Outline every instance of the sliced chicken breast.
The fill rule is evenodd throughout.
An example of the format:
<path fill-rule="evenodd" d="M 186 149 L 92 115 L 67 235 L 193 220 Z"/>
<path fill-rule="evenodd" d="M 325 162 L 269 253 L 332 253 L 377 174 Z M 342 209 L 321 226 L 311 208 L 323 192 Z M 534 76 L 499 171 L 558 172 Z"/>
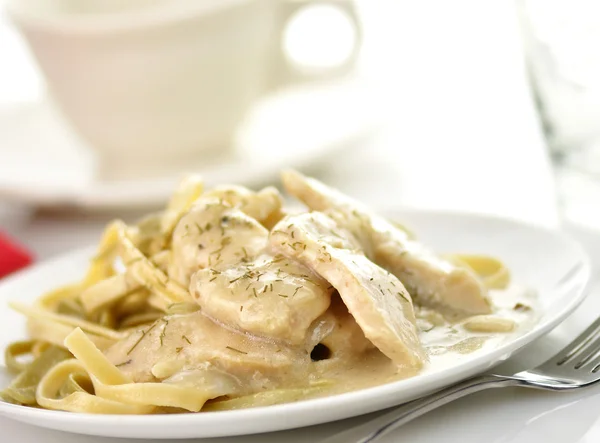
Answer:
<path fill-rule="evenodd" d="M 235 263 L 248 262 L 252 260 L 264 250 L 268 242 L 268 231 L 257 221 L 240 210 L 232 207 L 227 203 L 214 197 L 201 197 L 179 221 L 174 231 L 172 241 L 172 261 L 168 270 L 169 277 L 187 287 L 192 274 L 200 269 L 208 268 L 219 269 Z"/>
<path fill-rule="evenodd" d="M 426 355 L 418 339 L 414 313 L 410 296 L 400 281 L 394 276 L 372 262 L 359 251 L 344 247 L 358 243 L 349 232 L 340 228 L 333 220 L 318 212 L 287 217 L 275 226 L 270 237 L 271 248 L 298 261 L 312 269 L 335 287 L 344 303 L 368 339 L 387 356 L 398 365 L 419 369 L 427 359 Z"/>
<path fill-rule="evenodd" d="M 199 304 L 205 314 L 236 329 L 247 331 L 252 334 L 284 341 L 300 347 L 306 343 L 307 332 L 313 321 L 327 310 L 333 290 L 329 283 L 301 264 L 282 256 L 273 256 L 265 254 L 250 262 L 237 264 L 217 270 L 209 268 L 196 272 L 191 279 L 190 292 Z"/>
<path fill-rule="evenodd" d="M 288 192 L 304 202 L 310 209 L 324 212 L 341 226 L 349 230 L 358 238 L 368 257 L 398 277 L 412 295 L 415 303 L 436 308 L 463 315 L 491 313 L 491 303 L 488 297 L 486 288 L 472 271 L 455 265 L 439 257 L 420 243 L 410 239 L 405 232 L 371 211 L 364 205 L 312 178 L 306 177 L 294 171 L 287 171 L 282 174 L 283 183 Z"/>
<path fill-rule="evenodd" d="M 281 344 L 259 339 L 250 334 L 233 331 L 223 327 L 199 312 L 189 314 L 168 316 L 156 321 L 153 325 L 133 334 L 109 348 L 105 353 L 108 359 L 136 382 L 156 381 L 199 368 L 204 367 L 207 363 L 235 377 L 247 393 L 276 388 L 282 383 L 289 383 L 305 372 L 310 360 L 305 351 L 298 349 L 292 349 Z"/>
<path fill-rule="evenodd" d="M 272 186 L 264 188 L 258 192 L 254 192 L 242 186 L 229 185 L 217 187 L 205 193 L 204 196 L 216 198 L 241 211 L 263 224 L 268 221 L 282 209 L 283 199 L 278 190 Z"/>
<path fill-rule="evenodd" d="M 331 353 L 331 357 L 335 358 L 354 357 L 359 356 L 369 350 L 375 349 L 375 346 L 366 338 L 364 333 L 341 299 L 335 295 L 332 299 L 330 307 L 319 319 L 328 331 L 326 335 L 320 339 L 318 343 L 326 346 Z"/>

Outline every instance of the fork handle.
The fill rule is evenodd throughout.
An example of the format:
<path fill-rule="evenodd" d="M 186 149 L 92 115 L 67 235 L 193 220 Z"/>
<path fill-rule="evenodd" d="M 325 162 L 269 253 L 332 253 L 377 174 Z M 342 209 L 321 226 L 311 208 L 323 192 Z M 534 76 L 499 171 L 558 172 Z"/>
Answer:
<path fill-rule="evenodd" d="M 472 378 L 451 386 L 422 398 L 410 402 L 396 408 L 391 411 L 361 425 L 353 427 L 322 441 L 321 443 L 371 443 L 399 427 L 416 418 L 434 409 L 465 396 L 485 389 L 512 386 L 520 383 L 510 378 L 494 375 L 485 375 Z"/>

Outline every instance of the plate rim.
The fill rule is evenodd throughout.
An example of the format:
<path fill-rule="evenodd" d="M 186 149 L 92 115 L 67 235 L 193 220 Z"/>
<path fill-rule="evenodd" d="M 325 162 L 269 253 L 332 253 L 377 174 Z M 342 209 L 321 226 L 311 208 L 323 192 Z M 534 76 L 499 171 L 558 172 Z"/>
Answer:
<path fill-rule="evenodd" d="M 349 402 L 360 403 L 375 397 L 390 397 L 404 387 L 411 389 L 432 380 L 432 391 L 472 376 L 461 376 L 462 372 L 479 373 L 501 363 L 539 338 L 549 333 L 574 311 L 583 301 L 589 292 L 591 280 L 591 261 L 581 244 L 565 232 L 522 221 L 513 217 L 505 217 L 474 212 L 437 210 L 410 208 L 390 208 L 385 215 L 416 215 L 436 217 L 465 217 L 482 221 L 496 221 L 542 231 L 553 236 L 576 251 L 581 264 L 580 276 L 583 282 L 576 293 L 550 318 L 542 317 L 533 329 L 498 347 L 459 365 L 440 371 L 359 390 L 316 399 L 303 400 L 292 403 L 239 410 L 185 414 L 163 415 L 158 421 L 155 415 L 126 416 L 128 422 L 125 429 L 100 433 L 88 431 L 84 434 L 120 437 L 148 437 L 169 439 L 188 438 L 210 438 L 245 435 L 256 433 L 280 431 L 331 422 L 382 410 L 392 405 L 361 408 L 343 412 L 343 406 Z M 0 415 L 21 421 L 29 422 L 39 419 L 38 426 L 78 433 L 83 433 L 60 425 L 70 425 L 80 428 L 86 424 L 95 426 L 114 425 L 117 418 L 123 420 L 124 415 L 98 415 L 36 409 L 0 402 Z M 64 253 L 7 277 L 0 282 L 0 294 L 9 286 L 16 284 L 41 269 L 54 267 L 60 264 L 93 255 L 94 246 L 88 246 Z M 252 430 L 236 430 L 226 425 L 241 419 L 248 422 L 259 419 L 278 418 L 284 415 L 294 417 L 289 421 L 284 420 L 274 421 L 270 427 L 261 426 Z M 207 424 L 212 425 L 214 432 L 202 433 L 202 437 L 187 432 L 154 434 L 159 426 L 179 425 L 183 428 L 192 425 L 201 428 Z M 338 413 L 316 420 L 312 416 L 302 419 L 302 413 L 315 408 L 320 409 L 340 409 Z M 160 422 L 141 433 L 127 432 L 127 427 L 140 427 L 153 421 Z M 465 363 L 471 368 L 465 371 Z M 417 397 L 428 395 L 421 392 Z M 224 433 L 222 427 L 228 428 Z"/>

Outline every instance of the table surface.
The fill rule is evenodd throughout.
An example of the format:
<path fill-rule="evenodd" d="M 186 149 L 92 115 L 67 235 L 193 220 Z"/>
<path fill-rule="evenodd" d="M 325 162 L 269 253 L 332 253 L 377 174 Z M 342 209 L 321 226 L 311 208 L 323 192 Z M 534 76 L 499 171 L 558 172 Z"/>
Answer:
<path fill-rule="evenodd" d="M 334 159 L 321 169 L 320 178 L 375 207 L 405 206 L 478 212 L 505 216 L 544 226 L 559 227 L 559 217 L 555 199 L 552 171 L 528 89 L 513 10 L 500 0 L 485 3 L 469 0 L 450 2 L 427 0 L 415 5 L 398 5 L 395 14 L 376 14 L 374 10 L 363 10 L 365 21 L 378 19 L 380 36 L 373 27 L 370 41 L 365 41 L 365 77 L 378 66 L 386 66 L 370 85 L 387 117 L 385 127 L 362 148 Z M 599 393 L 552 395 L 507 389 L 502 391 L 476 395 L 441 409 L 402 428 L 389 441 L 433 442 L 437 441 L 490 442 L 591 442 L 600 440 Z M 96 242 L 103 225 L 117 214 L 92 214 L 40 211 L 12 203 L 0 202 L 0 227 L 33 250 L 38 259 L 44 259 L 74 248 Z M 106 440 L 41 430 L 0 418 L 1 440 L 8 442 L 98 442 Z M 243 442 L 305 441 L 347 426 L 346 421 L 327 428 L 317 427 L 284 434 L 244 438 Z M 559 333 L 566 337 L 578 332 L 591 317 L 584 305 L 575 317 L 560 329 Z M 14 74 L 0 69 L 0 96 L 15 101 L 4 84 L 17 81 Z M 394 54 L 399 63 L 390 63 L 390 45 L 383 49 L 377 44 L 388 39 L 390 29 L 394 30 Z M 594 253 L 600 249 L 596 236 L 577 230 Z M 532 346 L 531 356 L 556 344 L 552 339 L 544 339 Z M 15 55 L 0 45 L 0 65 L 7 66 L 1 58 Z M 518 356 L 514 364 L 528 365 L 527 356 Z M 478 21 L 465 19 L 465 11 L 478 16 Z M 243 443 L 240 439 L 226 439 L 218 443 Z M 130 220 L 140 214 L 118 214 Z M 22 89 L 32 90 L 30 83 Z"/>

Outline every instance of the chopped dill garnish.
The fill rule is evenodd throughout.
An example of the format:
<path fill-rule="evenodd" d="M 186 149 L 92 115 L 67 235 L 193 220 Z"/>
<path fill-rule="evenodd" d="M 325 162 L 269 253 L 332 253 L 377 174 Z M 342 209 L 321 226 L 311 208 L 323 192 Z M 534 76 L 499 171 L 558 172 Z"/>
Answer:
<path fill-rule="evenodd" d="M 147 334 L 155 327 L 157 323 L 155 323 L 147 330 L 142 332 L 141 336 L 139 338 L 127 352 L 126 355 L 129 355 Z"/>
<path fill-rule="evenodd" d="M 513 310 L 522 312 L 531 310 L 531 307 L 528 306 L 522 303 L 519 302 L 514 305 Z"/>
<path fill-rule="evenodd" d="M 408 302 L 410 302 L 409 298 L 403 293 L 402 292 L 398 292 L 397 295 L 401 297 Z"/>
<path fill-rule="evenodd" d="M 223 249 L 223 247 L 221 247 L 211 252 L 210 255 L 219 254 Z"/>
<path fill-rule="evenodd" d="M 278 296 L 284 298 L 288 298 L 288 296 L 284 294 L 278 293 Z"/>
<path fill-rule="evenodd" d="M 166 335 L 166 329 L 169 323 L 169 320 L 165 319 L 163 319 L 164 323 L 164 326 L 161 332 L 159 337 L 160 341 L 160 345 L 163 346 L 163 341 Z"/>
<path fill-rule="evenodd" d="M 187 336 L 186 335 L 182 335 L 182 337 L 181 338 L 187 342 L 189 344 L 191 344 L 191 342 Z"/>
<path fill-rule="evenodd" d="M 247 352 L 245 352 L 230 346 L 226 346 L 226 348 L 235 352 L 243 354 L 247 354 Z"/>
<path fill-rule="evenodd" d="M 116 367 L 120 367 L 130 364 L 132 361 L 132 359 L 130 359 L 126 361 L 115 365 Z"/>

